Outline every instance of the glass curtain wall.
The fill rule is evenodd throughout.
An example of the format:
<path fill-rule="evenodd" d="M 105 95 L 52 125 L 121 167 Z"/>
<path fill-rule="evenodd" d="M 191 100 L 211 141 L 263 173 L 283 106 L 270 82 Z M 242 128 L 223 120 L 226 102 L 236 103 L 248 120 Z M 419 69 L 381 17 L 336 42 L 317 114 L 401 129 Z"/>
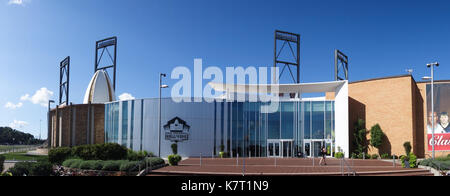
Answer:
<path fill-rule="evenodd" d="M 305 156 L 310 156 L 319 143 L 322 146 L 326 146 L 328 150 L 328 155 L 332 155 L 335 135 L 334 134 L 334 101 L 285 101 L 280 103 L 277 111 L 273 113 L 265 113 L 261 111 L 261 106 L 268 104 L 258 102 L 254 103 L 246 102 L 225 102 L 218 104 L 211 108 L 220 119 L 217 119 L 220 125 L 214 126 L 216 130 L 214 141 L 219 141 L 216 147 L 223 143 L 225 152 L 228 152 L 231 157 L 265 157 L 269 156 L 268 152 L 272 152 L 272 156 L 277 156 L 290 157 L 297 156 L 301 153 Z M 149 131 L 149 129 L 142 130 L 142 127 L 134 127 L 135 121 L 142 125 L 142 104 L 137 104 L 133 101 L 120 101 L 106 104 L 105 111 L 105 142 L 119 143 L 119 137 L 122 145 L 132 148 L 134 146 L 143 146 L 142 142 L 149 142 L 142 139 L 143 134 L 133 135 L 134 129 L 138 129 L 138 131 Z M 121 131 L 119 136 L 119 121 L 121 126 Z M 194 141 L 202 138 L 191 138 Z M 215 120 L 213 115 L 210 120 Z M 133 142 L 141 143 L 134 145 Z M 147 150 L 145 149 L 133 149 L 136 150 Z M 153 111 L 147 111 L 146 112 L 153 113 Z M 191 130 L 194 131 L 203 131 L 201 130 Z M 272 151 L 269 150 L 272 145 Z M 165 104 L 173 104 L 169 102 Z"/>

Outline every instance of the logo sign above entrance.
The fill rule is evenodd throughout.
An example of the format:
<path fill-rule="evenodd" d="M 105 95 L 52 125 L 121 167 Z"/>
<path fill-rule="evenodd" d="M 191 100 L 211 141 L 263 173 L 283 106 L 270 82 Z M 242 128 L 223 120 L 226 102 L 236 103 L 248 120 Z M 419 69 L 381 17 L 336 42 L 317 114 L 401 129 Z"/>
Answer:
<path fill-rule="evenodd" d="M 176 117 L 169 121 L 168 121 L 166 125 L 164 125 L 165 135 L 165 139 L 174 142 L 180 142 L 185 141 L 189 139 L 189 131 L 190 127 L 185 121 L 178 117 Z"/>

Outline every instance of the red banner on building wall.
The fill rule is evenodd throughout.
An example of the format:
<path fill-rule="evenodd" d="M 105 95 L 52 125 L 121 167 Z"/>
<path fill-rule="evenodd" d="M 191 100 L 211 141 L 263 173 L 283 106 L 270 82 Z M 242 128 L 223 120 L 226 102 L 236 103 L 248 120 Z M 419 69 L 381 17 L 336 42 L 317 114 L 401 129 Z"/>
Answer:
<path fill-rule="evenodd" d="M 435 151 L 450 151 L 450 134 L 435 134 Z M 431 137 L 432 139 L 432 134 L 428 134 L 428 151 L 432 152 L 432 144 Z"/>

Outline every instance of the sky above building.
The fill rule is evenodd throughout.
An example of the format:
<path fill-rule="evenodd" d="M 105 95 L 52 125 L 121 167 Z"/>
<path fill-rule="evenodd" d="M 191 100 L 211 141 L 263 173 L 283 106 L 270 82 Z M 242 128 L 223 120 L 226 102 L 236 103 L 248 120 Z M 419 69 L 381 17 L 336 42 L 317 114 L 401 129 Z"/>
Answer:
<path fill-rule="evenodd" d="M 435 80 L 450 79 L 450 2 L 446 0 L 438 1 L 386 1 L 334 0 L 308 1 L 213 0 L 160 0 L 0 0 L 0 126 L 10 126 L 39 137 L 40 129 L 43 138 L 47 138 L 47 99 L 59 100 L 59 63 L 67 56 L 71 56 L 70 83 L 70 102 L 81 104 L 85 91 L 94 73 L 95 41 L 112 36 L 118 36 L 117 79 L 116 95 L 125 98 L 143 98 L 158 97 L 159 72 L 170 74 L 175 67 L 182 66 L 193 68 L 195 58 L 203 58 L 203 67 L 216 66 L 221 68 L 237 66 L 273 67 L 274 39 L 274 30 L 281 30 L 301 34 L 301 82 L 316 82 L 334 80 L 334 50 L 338 49 L 349 56 L 349 80 L 354 81 L 372 78 L 406 74 L 406 69 L 413 69 L 413 76 L 418 81 L 431 73 L 425 64 L 438 61 L 442 64 L 435 72 Z M 171 86 L 178 81 L 168 78 L 164 82 Z M 163 90 L 163 96 L 170 97 L 170 90 Z"/>

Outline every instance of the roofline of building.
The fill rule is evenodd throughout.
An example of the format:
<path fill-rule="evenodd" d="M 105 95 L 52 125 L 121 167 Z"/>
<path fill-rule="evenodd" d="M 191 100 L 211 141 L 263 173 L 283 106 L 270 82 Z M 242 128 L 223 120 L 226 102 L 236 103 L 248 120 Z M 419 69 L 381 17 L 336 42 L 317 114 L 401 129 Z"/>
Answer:
<path fill-rule="evenodd" d="M 408 74 L 404 74 L 406 75 L 400 75 L 392 76 L 384 77 L 376 78 L 361 80 L 357 81 L 349 82 L 349 84 L 359 83 L 373 81 L 379 80 L 390 79 L 399 78 L 406 77 L 410 77 L 414 80 L 413 76 Z"/>

